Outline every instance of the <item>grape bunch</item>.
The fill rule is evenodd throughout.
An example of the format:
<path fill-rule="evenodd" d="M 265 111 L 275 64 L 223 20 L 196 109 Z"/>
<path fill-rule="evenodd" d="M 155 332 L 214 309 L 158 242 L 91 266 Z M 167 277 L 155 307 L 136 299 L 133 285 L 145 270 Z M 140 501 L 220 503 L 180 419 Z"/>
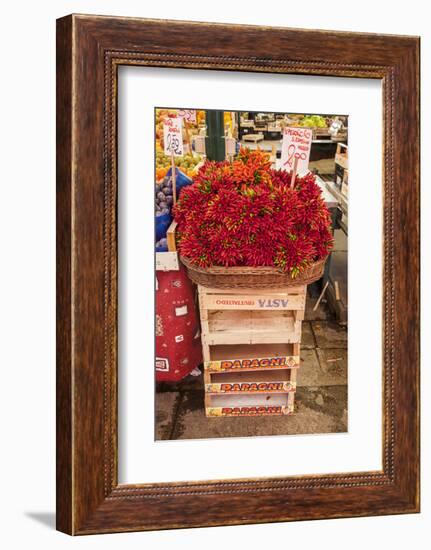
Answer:
<path fill-rule="evenodd" d="M 157 184 L 155 188 L 155 213 L 156 217 L 163 216 L 161 215 L 169 214 L 173 203 L 172 177 L 166 176 L 161 183 Z"/>
<path fill-rule="evenodd" d="M 167 238 L 165 237 L 156 242 L 155 248 L 156 246 L 156 251 L 161 248 L 167 248 Z"/>
<path fill-rule="evenodd" d="M 166 175 L 160 184 L 156 184 L 155 193 L 155 212 L 156 218 L 165 215 L 169 215 L 173 204 L 173 189 L 172 178 Z M 167 248 L 167 238 L 162 238 L 156 242 L 156 250 L 160 248 Z"/>

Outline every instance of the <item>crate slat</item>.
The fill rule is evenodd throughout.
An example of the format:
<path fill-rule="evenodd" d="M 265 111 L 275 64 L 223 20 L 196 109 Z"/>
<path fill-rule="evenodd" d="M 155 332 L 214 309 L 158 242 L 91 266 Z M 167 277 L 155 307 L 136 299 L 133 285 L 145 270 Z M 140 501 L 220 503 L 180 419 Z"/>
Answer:
<path fill-rule="evenodd" d="M 305 306 L 305 295 L 299 294 L 293 294 L 258 294 L 253 295 L 237 294 L 238 295 L 223 294 L 215 295 L 207 294 L 202 297 L 202 308 L 210 310 L 218 309 L 223 310 L 257 310 L 261 311 L 276 310 L 304 310 Z"/>
<path fill-rule="evenodd" d="M 207 416 L 278 416 L 291 414 L 293 410 L 288 401 L 290 394 L 265 395 L 234 395 L 230 394 L 222 395 L 215 395 L 207 394 L 208 397 L 206 411 Z"/>
<path fill-rule="evenodd" d="M 246 359 L 237 359 L 215 360 L 210 359 L 209 361 L 204 362 L 204 369 L 212 372 L 229 371 L 240 371 L 273 370 L 279 370 L 296 369 L 299 367 L 300 355 L 294 356 L 260 358 Z"/>
<path fill-rule="evenodd" d="M 286 343 L 300 342 L 301 336 L 301 322 L 294 319 L 292 312 L 286 311 L 276 313 L 267 311 L 218 310 L 209 313 L 208 320 L 208 331 L 202 328 L 202 337 L 205 343 L 210 345 L 229 344 Z"/>
<path fill-rule="evenodd" d="M 171 252 L 175 252 L 177 251 L 176 244 L 176 238 L 175 234 L 176 234 L 177 223 L 174 219 L 169 227 L 167 231 L 167 241 L 168 251 Z"/>
<path fill-rule="evenodd" d="M 246 382 L 230 383 L 210 383 L 205 385 L 205 392 L 211 394 L 242 394 L 246 393 L 271 394 L 294 392 L 296 391 L 296 384 L 290 382 L 276 381 L 271 382 L 247 383 Z"/>
<path fill-rule="evenodd" d="M 204 362 L 204 369 L 215 372 L 225 371 L 229 372 L 236 371 L 257 371 L 255 370 L 268 371 L 299 368 L 299 345 L 283 343 L 277 343 L 275 344 L 261 344 L 249 345 L 251 344 L 232 346 L 228 345 L 210 346 L 208 355 L 210 359 Z"/>
<path fill-rule="evenodd" d="M 272 332 L 275 330 L 286 330 L 291 332 L 295 332 L 295 322 L 293 314 L 287 310 L 276 314 L 266 311 L 261 311 L 257 312 L 253 311 L 235 310 L 217 310 L 215 311 L 210 311 L 208 317 L 208 326 L 210 332 L 251 332 L 249 331 Z"/>
<path fill-rule="evenodd" d="M 307 287 L 307 285 L 302 285 L 292 286 L 287 289 L 284 287 L 267 289 L 245 288 L 238 289 L 234 288 L 230 289 L 223 288 L 223 289 L 207 287 L 200 285 L 198 285 L 199 294 L 203 296 L 212 295 L 222 295 L 237 296 L 262 294 L 268 297 L 274 297 L 299 294 L 305 296 Z"/>

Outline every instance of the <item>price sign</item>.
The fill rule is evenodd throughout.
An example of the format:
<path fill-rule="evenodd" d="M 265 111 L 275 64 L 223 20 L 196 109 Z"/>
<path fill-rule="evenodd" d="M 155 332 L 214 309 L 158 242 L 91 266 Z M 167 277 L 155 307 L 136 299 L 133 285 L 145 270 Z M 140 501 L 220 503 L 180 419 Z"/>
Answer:
<path fill-rule="evenodd" d="M 226 138 L 225 139 L 225 144 L 226 154 L 231 156 L 235 155 L 236 151 L 236 140 L 233 138 L 228 137 Z"/>
<path fill-rule="evenodd" d="M 285 127 L 283 131 L 283 136 L 281 158 L 281 164 L 283 169 L 291 171 L 297 158 L 298 163 L 298 173 L 301 174 L 308 172 L 308 167 L 313 133 L 311 129 L 307 128 L 303 128 Z"/>
<path fill-rule="evenodd" d="M 196 118 L 196 110 L 179 110 L 178 112 L 178 116 L 184 119 L 187 123 L 191 123 L 195 124 L 197 119 Z"/>
<path fill-rule="evenodd" d="M 165 155 L 170 156 L 173 154 L 175 156 L 183 156 L 184 152 L 183 150 L 182 127 L 182 119 L 178 117 L 173 118 L 166 118 L 163 123 L 164 139 L 164 151 Z"/>

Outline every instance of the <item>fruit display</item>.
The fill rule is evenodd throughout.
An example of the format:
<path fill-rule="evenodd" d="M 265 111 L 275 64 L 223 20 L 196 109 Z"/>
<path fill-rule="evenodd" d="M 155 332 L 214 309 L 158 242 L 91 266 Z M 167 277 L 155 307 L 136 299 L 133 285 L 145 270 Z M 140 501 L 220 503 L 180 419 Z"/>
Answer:
<path fill-rule="evenodd" d="M 295 277 L 312 263 L 327 256 L 333 245 L 330 214 L 321 195 L 321 191 L 312 173 L 296 177 L 295 184 L 291 189 L 291 173 L 281 170 L 272 170 L 269 155 L 259 150 L 251 151 L 242 148 L 233 163 L 207 161 L 194 179 L 194 183 L 184 189 L 173 211 L 177 223 L 178 249 L 181 255 L 198 267 L 223 266 L 272 266 Z"/>
<path fill-rule="evenodd" d="M 303 127 L 320 128 L 327 128 L 327 123 L 325 118 L 319 115 L 307 115 L 301 120 L 299 124 Z"/>
<path fill-rule="evenodd" d="M 177 113 L 175 110 L 163 109 L 156 109 L 156 121 L 155 125 L 156 147 L 157 150 L 164 150 L 163 133 L 163 120 L 167 117 L 175 117 Z"/>
<path fill-rule="evenodd" d="M 173 203 L 173 198 L 172 177 L 165 177 L 162 182 L 156 185 L 155 190 L 155 201 L 156 217 L 165 214 L 170 213 L 170 209 Z"/>
<path fill-rule="evenodd" d="M 156 184 L 155 189 L 156 245 L 156 251 L 162 251 L 167 250 L 166 232 L 172 220 L 171 212 L 173 204 L 173 182 L 170 171 L 163 179 L 162 181 Z M 179 198 L 183 188 L 191 184 L 192 180 L 176 168 L 176 192 L 177 198 Z"/>
<path fill-rule="evenodd" d="M 157 151 L 164 151 L 163 130 L 163 120 L 167 117 L 174 117 L 178 116 L 178 109 L 156 109 L 155 131 L 156 137 L 156 147 Z M 188 122 L 188 128 L 190 136 L 198 134 L 199 127 L 205 124 L 205 111 L 196 111 L 196 123 Z M 186 142 L 187 141 L 187 137 L 184 126 L 183 128 L 183 141 Z"/>
<path fill-rule="evenodd" d="M 161 183 L 156 185 L 155 190 L 155 213 L 156 219 L 155 223 L 156 229 L 156 251 L 167 251 L 167 245 L 166 232 L 172 220 L 171 212 L 171 208 L 173 204 L 173 197 L 172 178 L 167 176 L 163 180 Z"/>
<path fill-rule="evenodd" d="M 190 177 L 194 176 L 197 172 L 197 167 L 202 161 L 202 157 L 197 154 L 192 155 L 188 153 L 181 157 L 175 157 L 174 161 L 176 166 L 187 176 Z M 156 181 L 159 182 L 165 177 L 171 167 L 171 157 L 165 155 L 162 149 L 156 152 Z"/>

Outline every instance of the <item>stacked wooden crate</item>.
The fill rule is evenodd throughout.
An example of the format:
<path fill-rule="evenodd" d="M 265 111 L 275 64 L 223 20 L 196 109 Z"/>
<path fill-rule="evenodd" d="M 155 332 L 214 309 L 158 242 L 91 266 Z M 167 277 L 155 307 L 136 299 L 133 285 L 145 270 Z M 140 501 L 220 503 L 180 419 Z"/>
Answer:
<path fill-rule="evenodd" d="M 205 407 L 207 416 L 243 416 L 284 415 L 293 413 L 296 387 L 296 376 L 299 363 L 302 321 L 304 317 L 306 294 L 306 285 L 271 290 L 243 289 L 216 289 L 198 285 L 204 363 Z"/>
<path fill-rule="evenodd" d="M 326 128 L 314 127 L 312 128 L 313 134 L 313 140 L 331 140 L 331 135 L 329 132 L 329 128 L 325 127 Z"/>
<path fill-rule="evenodd" d="M 338 143 L 335 158 L 335 165 L 334 182 L 337 187 L 347 199 L 348 193 L 348 176 L 349 172 L 348 167 L 348 146 L 343 143 Z"/>

